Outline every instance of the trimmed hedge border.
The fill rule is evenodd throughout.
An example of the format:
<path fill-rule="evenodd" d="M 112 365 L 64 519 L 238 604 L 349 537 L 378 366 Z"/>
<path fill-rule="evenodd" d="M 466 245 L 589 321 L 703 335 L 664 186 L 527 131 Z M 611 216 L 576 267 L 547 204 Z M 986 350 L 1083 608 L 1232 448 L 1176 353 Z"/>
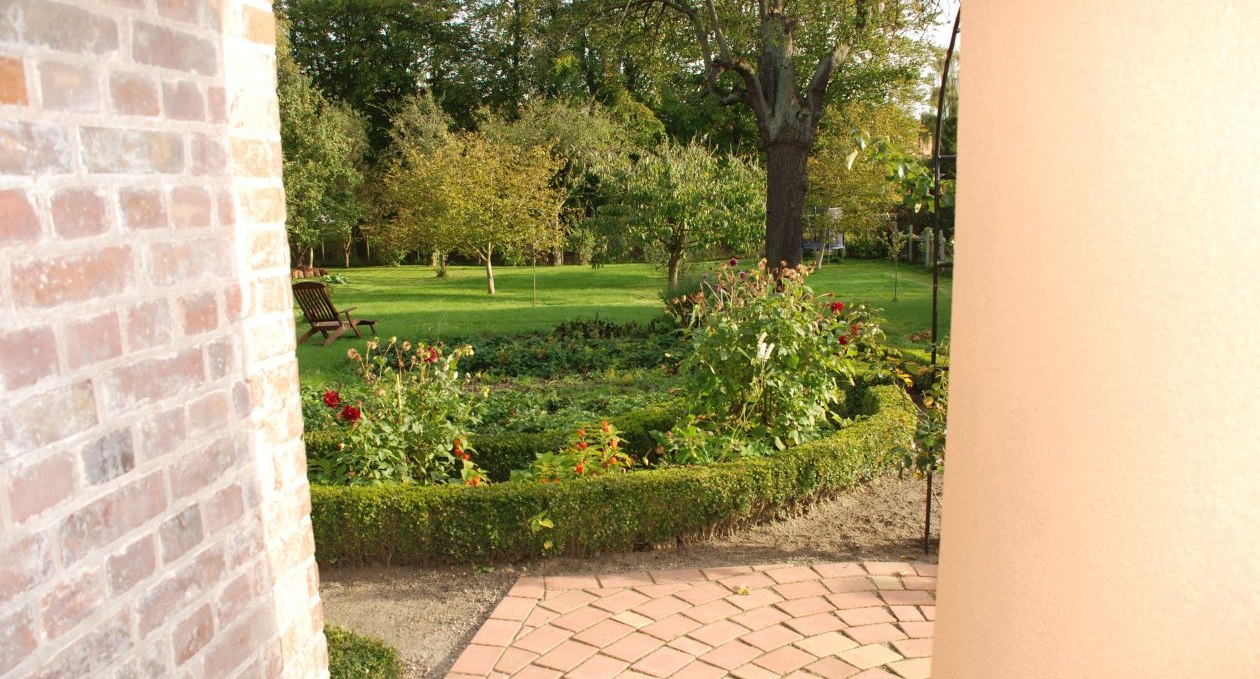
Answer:
<path fill-rule="evenodd" d="M 449 562 L 504 562 L 558 553 L 581 554 L 629 550 L 637 546 L 721 533 L 852 487 L 890 465 L 891 451 L 912 435 L 916 420 L 914 407 L 900 390 L 891 386 L 875 386 L 853 395 L 850 412 L 866 414 L 866 418 L 830 436 L 788 450 L 770 458 L 751 458 L 705 466 L 670 468 L 550 484 L 510 483 L 473 488 L 460 486 L 312 486 L 312 515 L 317 560 L 323 566 Z M 549 517 L 556 527 L 535 533 L 530 530 L 532 516 Z"/>
<path fill-rule="evenodd" d="M 402 679 L 402 665 L 396 650 L 383 642 L 374 638 L 359 635 L 346 629 L 329 624 L 325 626 L 325 633 L 328 643 L 330 679 Z"/>

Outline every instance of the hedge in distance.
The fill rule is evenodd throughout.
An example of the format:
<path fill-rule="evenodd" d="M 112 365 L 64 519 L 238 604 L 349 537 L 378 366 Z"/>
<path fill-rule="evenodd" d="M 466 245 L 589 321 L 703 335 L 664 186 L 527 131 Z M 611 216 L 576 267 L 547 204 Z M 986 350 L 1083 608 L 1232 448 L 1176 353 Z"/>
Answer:
<path fill-rule="evenodd" d="M 667 468 L 548 484 L 508 483 L 480 487 L 388 485 L 348 487 L 312 486 L 312 515 L 318 561 L 325 566 L 373 563 L 406 564 L 441 562 L 502 562 L 559 553 L 582 554 L 627 550 L 643 545 L 716 534 L 750 522 L 766 519 L 788 508 L 845 490 L 890 466 L 893 450 L 908 441 L 917 422 L 914 407 L 896 386 L 875 386 L 854 395 L 852 411 L 868 416 L 831 435 L 764 458 L 750 458 L 704 466 Z"/>

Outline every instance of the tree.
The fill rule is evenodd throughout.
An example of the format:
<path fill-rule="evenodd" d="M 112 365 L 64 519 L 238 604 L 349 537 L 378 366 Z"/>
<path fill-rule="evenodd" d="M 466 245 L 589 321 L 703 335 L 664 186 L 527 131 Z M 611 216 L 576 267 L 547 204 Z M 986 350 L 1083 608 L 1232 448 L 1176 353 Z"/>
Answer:
<path fill-rule="evenodd" d="M 313 263 L 314 247 L 328 238 L 335 238 L 344 245 L 348 265 L 349 242 L 360 213 L 356 193 L 363 179 L 360 166 L 366 147 L 365 124 L 361 117 L 346 105 L 328 99 L 298 67 L 291 56 L 284 21 L 277 23 L 277 80 L 287 217 L 286 226 L 295 262 L 305 257 L 309 266 Z"/>
<path fill-rule="evenodd" d="M 720 246 L 743 252 L 757 245 L 764 220 L 764 174 L 756 163 L 737 156 L 719 156 L 694 142 L 687 145 L 667 144 L 656 153 L 643 157 L 624 172 L 620 181 L 608 187 L 609 203 L 601 208 L 600 221 L 606 228 L 623 233 L 643 244 L 661 250 L 670 289 L 678 287 L 681 269 L 688 258 L 701 251 Z"/>
<path fill-rule="evenodd" d="M 838 90 L 841 100 L 850 100 L 916 81 L 923 51 L 915 48 L 903 37 L 909 29 L 925 25 L 935 14 L 932 3 L 921 0 L 759 0 L 754 9 L 734 0 L 610 0 L 613 6 L 640 13 L 649 23 L 661 8 L 680 18 L 693 35 L 699 62 L 703 65 L 706 87 L 725 104 L 743 104 L 752 109 L 767 167 L 765 253 L 771 263 L 799 264 L 807 174 L 806 162 L 827 104 L 829 91 Z M 840 74 L 838 87 L 830 87 L 835 73 Z"/>
<path fill-rule="evenodd" d="M 390 198 L 395 210 L 396 232 L 409 235 L 410 243 L 477 258 L 485 264 L 488 294 L 495 295 L 493 256 L 523 257 L 554 247 L 562 237 L 559 219 L 565 196 L 553 183 L 560 164 L 545 149 L 492 142 L 481 134 L 469 133 L 451 136 L 415 163 L 396 165 L 386 179 Z"/>

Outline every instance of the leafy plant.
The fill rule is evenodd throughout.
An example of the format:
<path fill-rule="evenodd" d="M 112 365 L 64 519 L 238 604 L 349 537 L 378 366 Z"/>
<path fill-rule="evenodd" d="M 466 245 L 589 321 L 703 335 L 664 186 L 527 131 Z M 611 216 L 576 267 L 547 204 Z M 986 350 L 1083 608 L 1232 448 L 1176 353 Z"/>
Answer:
<path fill-rule="evenodd" d="M 909 445 L 898 448 L 900 469 L 902 473 L 911 472 L 919 479 L 943 470 L 947 433 L 948 389 L 948 370 L 938 370 L 936 378 L 922 394 L 922 405 L 919 409 L 919 416 L 914 435 Z"/>
<path fill-rule="evenodd" d="M 866 305 L 846 311 L 843 302 L 823 303 L 804 282 L 808 270 L 799 267 L 770 271 L 763 260 L 754 271 L 738 271 L 733 261 L 722 267 L 692 308 L 692 350 L 681 366 L 691 399 L 693 417 L 688 426 L 702 428 L 708 436 L 683 430 L 675 435 L 679 443 L 668 454 L 679 460 L 724 459 L 730 454 L 723 448 L 733 444 L 743 453 L 785 448 L 814 438 L 831 425 L 838 424 L 837 406 L 841 403 L 843 385 L 853 383 L 853 359 L 879 340 L 880 330 Z"/>
<path fill-rule="evenodd" d="M 584 428 L 579 428 L 567 447 L 557 452 L 538 454 L 530 469 L 513 471 L 512 480 L 530 480 L 545 483 L 554 483 L 563 480 L 587 477 L 595 477 L 628 471 L 633 465 L 633 460 L 620 448 L 621 440 L 615 428 L 604 420 L 596 431 L 589 432 Z"/>
<path fill-rule="evenodd" d="M 313 482 L 337 484 L 370 484 L 390 481 L 425 484 L 460 483 L 479 486 L 487 478 L 472 460 L 473 451 L 468 446 L 469 431 L 477 422 L 472 394 L 467 391 L 458 371 L 458 361 L 472 352 L 465 346 L 445 354 L 439 346 L 425 346 L 414 352 L 410 342 L 391 340 L 383 347 L 369 341 L 367 357 L 352 349 L 347 354 L 357 365 L 361 383 L 346 390 L 345 394 L 330 389 L 320 397 L 327 410 L 318 424 L 343 428 L 344 438 L 335 449 L 312 450 L 308 459 L 308 473 Z"/>
<path fill-rule="evenodd" d="M 397 651 L 378 640 L 353 633 L 346 629 L 331 625 L 325 625 L 325 634 L 328 644 L 329 679 L 400 679 L 402 675 L 402 666 Z"/>

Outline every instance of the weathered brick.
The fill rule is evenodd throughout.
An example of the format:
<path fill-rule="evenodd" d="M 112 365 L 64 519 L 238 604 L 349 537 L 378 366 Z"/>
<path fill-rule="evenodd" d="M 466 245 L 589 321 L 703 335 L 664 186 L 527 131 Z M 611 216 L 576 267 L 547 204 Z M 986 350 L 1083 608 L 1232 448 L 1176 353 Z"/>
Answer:
<path fill-rule="evenodd" d="M 266 177 L 276 176 L 276 172 L 273 163 L 273 152 L 279 160 L 280 150 L 278 146 L 269 141 L 255 139 L 233 138 L 231 144 L 233 171 L 239 176 Z"/>
<path fill-rule="evenodd" d="M 226 377 L 238 368 L 236 361 L 236 346 L 232 337 L 220 337 L 205 345 L 204 349 L 208 380 L 215 381 Z"/>
<path fill-rule="evenodd" d="M 189 171 L 195 176 L 221 176 L 227 174 L 228 166 L 228 159 L 224 144 L 218 140 L 208 135 L 191 135 L 189 142 L 190 152 Z"/>
<path fill-rule="evenodd" d="M 41 62 L 39 66 L 40 84 L 43 106 L 46 110 L 84 112 L 94 112 L 101 110 L 100 79 L 98 73 L 90 68 L 55 62 Z"/>
<path fill-rule="evenodd" d="M 45 593 L 41 600 L 43 628 L 48 639 L 55 639 L 68 632 L 90 615 L 105 601 L 105 587 L 103 577 L 99 570 L 76 573 L 68 579 L 60 581 Z"/>
<path fill-rule="evenodd" d="M 42 235 L 39 219 L 25 191 L 17 189 L 0 191 L 0 247 L 13 244 L 22 244 L 37 241 Z"/>
<path fill-rule="evenodd" d="M 49 307 L 67 303 L 102 299 L 127 291 L 132 283 L 133 271 L 130 249 L 124 246 L 111 246 L 87 253 L 18 263 L 12 266 L 13 300 L 18 307 Z"/>
<path fill-rule="evenodd" d="M 0 122 L 0 173 L 13 175 L 64 174 L 73 170 L 71 150 L 67 129 L 61 126 L 8 120 Z"/>
<path fill-rule="evenodd" d="M 167 644 L 147 643 L 137 650 L 137 655 L 126 662 L 115 672 L 113 679 L 149 679 L 170 676 Z"/>
<path fill-rule="evenodd" d="M 213 442 L 187 457 L 186 463 L 170 468 L 171 490 L 174 496 L 183 497 L 191 495 L 200 489 L 211 485 L 238 462 L 240 455 L 237 443 L 230 438 L 226 437 Z"/>
<path fill-rule="evenodd" d="M 157 116 L 161 113 L 159 93 L 156 79 L 146 75 L 131 73 L 111 73 L 110 78 L 110 94 L 112 111 L 126 115 Z"/>
<path fill-rule="evenodd" d="M 200 508 L 197 504 L 193 504 L 161 525 L 159 532 L 163 564 L 167 565 L 182 556 L 202 542 L 204 536 Z"/>
<path fill-rule="evenodd" d="M 207 227 L 212 224 L 212 201 L 210 193 L 204 186 L 179 186 L 171 189 L 170 202 L 170 211 L 172 223 L 176 228 L 198 228 Z"/>
<path fill-rule="evenodd" d="M 275 18 L 273 12 L 246 5 L 243 9 L 244 30 L 246 39 L 263 44 L 271 45 L 275 44 L 276 32 Z"/>
<path fill-rule="evenodd" d="M 134 305 L 125 310 L 126 337 L 130 351 L 135 351 L 153 348 L 164 344 L 172 338 L 171 328 L 172 320 L 167 301 L 159 299 Z"/>
<path fill-rule="evenodd" d="M 51 327 L 37 326 L 0 334 L 0 388 L 12 390 L 31 385 L 46 377 L 56 376 L 59 372 L 55 337 Z"/>
<path fill-rule="evenodd" d="M 182 313 L 184 336 L 193 336 L 217 329 L 219 325 L 217 295 L 212 292 L 205 292 L 186 296 L 180 299 L 180 306 Z"/>
<path fill-rule="evenodd" d="M 232 255 L 229 242 L 222 239 L 201 238 L 174 242 L 156 243 L 150 246 L 151 260 L 150 276 L 153 282 L 159 285 L 170 285 L 202 280 L 223 272 L 222 266 Z"/>
<path fill-rule="evenodd" d="M 176 625 L 172 635 L 172 643 L 174 650 L 174 658 L 176 666 L 181 665 L 194 656 L 211 641 L 214 635 L 214 620 L 210 604 L 203 604 L 199 609 Z"/>
<path fill-rule="evenodd" d="M 111 597 L 116 597 L 128 591 L 155 572 L 157 567 L 157 554 L 152 534 L 145 536 L 109 557 L 106 563 L 108 585 Z"/>
<path fill-rule="evenodd" d="M 90 172 L 101 174 L 169 174 L 182 172 L 185 166 L 184 149 L 181 136 L 173 133 L 144 130 L 126 130 L 103 128 L 85 128 L 81 131 L 82 147 L 81 158 L 84 165 Z"/>
<path fill-rule="evenodd" d="M 122 340 L 119 319 L 116 312 L 111 311 L 100 315 L 76 320 L 66 325 L 63 334 L 67 362 L 72 370 L 96 364 L 122 355 Z"/>
<path fill-rule="evenodd" d="M 238 482 L 221 490 L 209 499 L 203 501 L 202 506 L 203 528 L 207 534 L 211 534 L 237 521 L 244 514 L 243 491 Z"/>
<path fill-rule="evenodd" d="M 227 426 L 230 413 L 230 406 L 228 395 L 221 391 L 215 391 L 190 402 L 187 407 L 187 421 L 191 435 L 195 437 L 215 432 Z"/>
<path fill-rule="evenodd" d="M 173 120 L 190 121 L 200 121 L 205 119 L 205 103 L 198 84 L 185 80 L 180 81 L 170 81 L 163 83 L 163 106 L 166 118 Z"/>
<path fill-rule="evenodd" d="M 110 17 L 83 9 L 79 6 L 43 0 L 8 0 L 0 5 L 0 40 L 25 43 L 70 53 L 103 55 L 115 52 L 119 45 L 117 23 Z"/>
<path fill-rule="evenodd" d="M 71 496 L 76 490 L 75 459 L 69 453 L 58 453 L 12 470 L 7 491 L 13 522 L 21 523 L 59 504 Z"/>
<path fill-rule="evenodd" d="M 222 578 L 226 569 L 222 554 L 214 547 L 202 552 L 175 573 L 147 589 L 137 606 L 139 631 L 143 636 L 164 623 L 202 594 L 216 585 Z M 223 676 L 207 673 L 202 676 Z"/>
<path fill-rule="evenodd" d="M 185 72 L 190 72 L 205 75 L 216 75 L 218 71 L 218 57 L 213 43 L 190 33 L 143 21 L 136 21 L 133 26 L 132 54 L 136 62 Z"/>
<path fill-rule="evenodd" d="M 85 381 L 25 397 L 22 409 L 7 409 L 0 417 L 5 435 L 0 441 L 3 452 L 0 456 L 0 462 L 15 455 L 50 444 L 84 430 L 96 424 L 97 416 L 92 384 Z"/>
<path fill-rule="evenodd" d="M 207 102 L 208 118 L 210 122 L 218 124 L 226 122 L 227 110 L 225 88 L 217 86 L 212 86 L 207 89 Z"/>
<path fill-rule="evenodd" d="M 14 668 L 33 653 L 37 645 L 33 616 L 28 608 L 22 608 L 7 616 L 0 619 L 0 673 L 4 673 Z"/>
<path fill-rule="evenodd" d="M 53 560 L 51 546 L 42 534 L 36 533 L 22 538 L 5 547 L 0 549 L 0 600 L 13 601 L 21 594 L 47 579 L 54 572 L 56 565 Z M 0 657 L 3 657 L 3 649 L 0 643 Z"/>
<path fill-rule="evenodd" d="M 63 558 L 67 564 L 77 562 L 93 550 L 110 543 L 147 521 L 159 515 L 167 506 L 165 489 L 160 471 L 140 479 L 111 493 L 72 513 L 61 526 L 61 541 Z"/>
<path fill-rule="evenodd" d="M 166 207 L 163 202 L 162 191 L 155 189 L 120 189 L 119 194 L 119 205 L 122 224 L 127 230 L 142 230 L 163 228 L 169 225 Z"/>
<path fill-rule="evenodd" d="M 285 197 L 282 189 L 278 187 L 269 188 L 246 189 L 241 191 L 240 202 L 242 216 L 247 222 L 258 223 L 282 223 L 285 217 Z"/>
<path fill-rule="evenodd" d="M 63 679 L 67 677 L 94 677 L 118 658 L 128 655 L 135 642 L 131 635 L 130 613 L 123 609 L 105 621 L 96 625 L 84 635 L 59 652 L 32 675 L 34 679 Z"/>
<path fill-rule="evenodd" d="M 184 408 L 180 405 L 153 415 L 141 423 L 139 428 L 142 444 L 142 449 L 146 461 L 159 458 L 181 449 L 187 440 L 187 433 Z"/>
<path fill-rule="evenodd" d="M 24 65 L 21 59 L 9 57 L 0 57 L 0 105 L 26 105 L 28 101 L 28 94 L 25 80 Z"/>
<path fill-rule="evenodd" d="M 204 676 L 226 677 L 252 657 L 240 652 L 240 648 L 259 649 L 260 641 L 273 638 L 278 632 L 274 615 L 265 606 L 256 606 L 249 612 L 230 622 L 228 626 L 220 632 L 205 654 L 203 669 Z"/>
<path fill-rule="evenodd" d="M 96 485 L 114 479 L 132 470 L 136 463 L 134 436 L 129 427 L 106 434 L 84 445 L 80 453 L 85 473 L 87 484 Z"/>
<path fill-rule="evenodd" d="M 108 210 L 105 198 L 100 192 L 90 188 L 65 188 L 54 192 L 51 199 L 51 213 L 55 231 L 60 237 L 73 239 L 100 235 L 110 229 Z"/>
<path fill-rule="evenodd" d="M 196 24 L 198 20 L 200 7 L 202 3 L 198 0 L 157 0 L 158 13 L 162 16 L 184 22 Z"/>
<path fill-rule="evenodd" d="M 204 376 L 201 352 L 196 349 L 186 349 L 177 353 L 148 359 L 144 361 L 122 366 L 111 371 L 102 378 L 107 409 L 111 411 L 125 410 L 175 396 L 197 387 Z"/>

